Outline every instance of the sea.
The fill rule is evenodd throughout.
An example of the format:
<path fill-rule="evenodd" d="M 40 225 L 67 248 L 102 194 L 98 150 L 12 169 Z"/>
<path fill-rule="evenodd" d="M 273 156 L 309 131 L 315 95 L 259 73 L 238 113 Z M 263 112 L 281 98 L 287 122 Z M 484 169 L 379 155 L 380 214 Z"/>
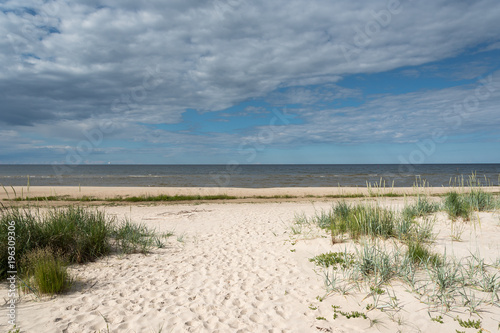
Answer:
<path fill-rule="evenodd" d="M 81 186 L 136 187 L 231 187 L 254 188 L 291 187 L 364 187 L 369 186 L 404 187 L 422 185 L 437 187 L 467 184 L 471 180 L 485 186 L 500 186 L 500 164 L 421 164 L 417 165 L 393 164 L 332 164 L 234 165 L 227 164 L 217 165 L 30 165 L 12 165 L 0 164 L 0 184 L 4 186 Z"/>

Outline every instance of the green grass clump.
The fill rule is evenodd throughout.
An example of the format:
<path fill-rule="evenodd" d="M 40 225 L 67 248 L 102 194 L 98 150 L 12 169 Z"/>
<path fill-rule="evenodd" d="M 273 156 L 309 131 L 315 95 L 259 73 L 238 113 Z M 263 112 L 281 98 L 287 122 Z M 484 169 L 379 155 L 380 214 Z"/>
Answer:
<path fill-rule="evenodd" d="M 428 272 L 430 275 L 431 279 L 436 285 L 438 292 L 443 293 L 453 291 L 460 285 L 463 285 L 464 280 L 461 271 L 461 267 L 459 264 L 452 262 L 443 262 L 443 264 L 435 266 L 429 269 Z"/>
<path fill-rule="evenodd" d="M 485 192 L 480 188 L 471 188 L 469 193 L 464 194 L 465 199 L 468 203 L 472 210 L 477 211 L 484 211 L 494 209 L 496 205 L 494 196 L 490 193 Z"/>
<path fill-rule="evenodd" d="M 94 210 L 88 210 L 81 207 L 75 207 L 71 206 L 66 209 L 57 209 L 49 210 L 40 226 L 42 230 L 43 239 L 39 241 L 41 246 L 50 246 L 65 255 L 68 255 L 70 261 L 80 263 L 90 261 L 107 254 L 110 252 L 109 240 L 113 227 L 114 219 L 108 219 L 102 211 Z"/>
<path fill-rule="evenodd" d="M 67 272 L 67 262 L 61 254 L 53 251 L 50 247 L 45 248 L 39 248 L 29 251 L 22 260 L 23 271 L 23 275 L 28 283 L 26 287 L 34 287 L 39 293 L 52 294 L 61 293 L 68 289 L 71 284 L 71 280 Z"/>
<path fill-rule="evenodd" d="M 24 197 L 26 198 L 21 197 L 17 197 L 11 200 L 16 201 L 39 201 L 57 201 L 65 199 L 64 197 L 60 196 L 38 196 L 36 197 Z"/>
<path fill-rule="evenodd" d="M 390 252 L 385 249 L 375 244 L 371 244 L 365 243 L 361 250 L 357 250 L 357 256 L 356 260 L 358 264 L 357 268 L 362 277 L 366 279 L 374 278 L 377 285 L 385 283 L 392 279 L 396 275 L 398 271 L 397 267 L 398 263 L 397 258 L 394 254 L 394 252 Z"/>
<path fill-rule="evenodd" d="M 297 198 L 297 196 L 291 195 L 277 195 L 267 196 L 260 195 L 256 196 L 252 196 L 255 198 L 260 199 L 286 199 Z M 229 199 L 233 199 L 237 197 L 228 196 Z M 313 196 L 308 196 L 311 197 L 315 197 Z"/>
<path fill-rule="evenodd" d="M 127 254 L 140 252 L 141 253 L 146 253 L 152 246 L 154 242 L 158 242 L 159 238 L 156 237 L 154 232 L 148 229 L 145 225 L 141 224 L 135 224 L 130 221 L 131 220 L 127 220 L 119 225 L 113 232 L 113 236 L 117 246 L 122 252 Z"/>
<path fill-rule="evenodd" d="M 414 220 L 416 216 L 423 216 L 437 210 L 439 205 L 429 202 L 426 198 L 420 197 L 414 205 L 406 206 L 401 214 L 397 212 L 376 205 L 361 203 L 350 205 L 344 201 L 339 202 L 334 205 L 330 211 L 322 211 L 316 214 L 312 219 L 308 219 L 304 216 L 296 217 L 295 225 L 302 225 L 306 222 L 315 224 L 320 228 L 327 230 L 331 235 L 332 243 L 336 243 L 343 240 L 345 235 L 355 240 L 359 240 L 363 236 L 368 236 L 374 238 L 380 237 L 384 239 L 393 237 L 401 241 L 406 242 L 411 238 L 417 238 L 424 242 L 430 241 L 433 235 L 432 230 L 433 225 L 426 219 L 418 223 Z"/>
<path fill-rule="evenodd" d="M 123 253 L 146 252 L 153 246 L 163 247 L 160 237 L 166 237 L 170 235 L 158 236 L 143 225 L 136 225 L 128 221 L 118 225 L 115 218 L 107 216 L 101 211 L 79 207 L 53 208 L 43 212 L 36 208 L 28 208 L 24 209 L 12 207 L 0 209 L 0 239 L 8 240 L 9 234 L 13 229 L 11 222 L 15 221 L 15 258 L 22 258 L 32 251 L 49 248 L 54 252 L 67 259 L 68 263 L 82 263 L 94 260 L 108 254 L 114 249 Z M 9 269 L 9 255 L 8 242 L 3 240 L 0 244 L 0 278 L 5 278 Z M 17 269 L 22 270 L 23 266 Z"/>
<path fill-rule="evenodd" d="M 59 201 L 82 202 L 92 202 L 96 201 L 115 202 L 148 202 L 183 201 L 206 200 L 213 200 L 236 199 L 239 197 L 222 194 L 223 195 L 158 195 L 154 196 L 150 195 L 146 195 L 127 197 L 118 196 L 111 198 L 102 199 L 89 196 L 76 197 L 71 197 L 67 195 L 61 196 L 54 195 L 48 196 L 26 197 L 17 197 L 13 199 L 8 199 L 6 200 L 19 201 Z M 294 198 L 294 196 L 284 195 L 283 196 L 265 197 L 266 198 Z"/>
<path fill-rule="evenodd" d="M 471 215 L 473 211 L 483 211 L 492 210 L 498 207 L 498 202 L 493 194 L 484 191 L 479 187 L 471 187 L 469 192 L 459 194 L 455 191 L 452 191 L 446 194 L 444 202 L 444 207 L 450 218 L 454 219 L 461 217 L 466 220 L 470 219 Z"/>
<path fill-rule="evenodd" d="M 31 251 L 49 247 L 69 260 L 69 262 L 80 263 L 93 260 L 110 252 L 110 248 L 108 240 L 113 226 L 113 220 L 106 217 L 102 212 L 90 210 L 78 207 L 70 207 L 65 209 L 51 209 L 46 212 L 42 212 L 37 208 L 25 209 L 17 208 L 1 209 L 0 214 L 0 238 L 7 239 L 9 230 L 8 226 L 11 221 L 15 221 L 15 243 L 16 257 L 21 258 Z M 7 244 L 3 242 L 0 245 L 0 276 L 4 277 L 8 271 L 7 262 Z"/>
<path fill-rule="evenodd" d="M 444 207 L 450 218 L 455 219 L 461 217 L 466 220 L 470 219 L 470 216 L 472 212 L 472 208 L 469 203 L 464 196 L 459 194 L 455 191 L 451 191 L 445 196 Z"/>
<path fill-rule="evenodd" d="M 403 219 L 407 219 L 410 220 L 416 217 L 420 217 L 436 212 L 440 209 L 440 205 L 436 203 L 429 201 L 426 196 L 418 196 L 416 202 L 410 205 L 406 205 L 403 209 L 402 214 Z"/>
<path fill-rule="evenodd" d="M 332 229 L 332 225 L 335 223 L 334 218 L 334 213 L 333 211 L 329 211 L 325 212 L 326 211 L 321 211 L 319 214 L 317 213 L 312 222 L 318 226 L 319 228 L 324 229 Z M 305 216 L 302 216 L 302 221 L 306 220 L 309 224 L 311 221 L 306 218 Z"/>
<path fill-rule="evenodd" d="M 8 249 L 9 245 L 7 241 L 10 232 L 14 231 L 15 235 L 13 237 L 15 240 L 15 255 L 16 259 L 20 258 L 32 249 L 39 247 L 46 247 L 46 242 L 44 239 L 44 234 L 40 224 L 40 217 L 26 209 L 12 208 L 10 209 L 0 209 L 0 278 L 5 278 L 7 275 L 7 271 L 11 270 L 8 266 L 9 256 Z M 12 229 L 11 222 L 15 222 L 15 229 Z"/>
<path fill-rule="evenodd" d="M 361 198 L 366 196 L 363 194 L 361 194 L 357 193 L 359 194 L 339 194 L 325 195 L 326 198 Z"/>
<path fill-rule="evenodd" d="M 102 201 L 102 199 L 97 198 L 89 196 L 73 197 L 72 197 L 68 195 L 51 195 L 47 196 L 38 196 L 32 197 L 28 196 L 24 197 L 23 196 L 14 198 L 10 200 L 14 201 L 64 201 L 81 202 L 85 202 Z"/>
<path fill-rule="evenodd" d="M 119 197 L 107 199 L 105 201 L 114 201 L 137 202 L 155 202 L 162 201 L 160 202 L 167 201 L 182 201 L 205 200 L 212 200 L 233 199 L 237 199 L 237 197 L 223 194 L 224 195 L 204 195 L 206 196 L 198 195 L 161 195 L 153 196 L 149 195 L 126 197 L 125 198 Z"/>
<path fill-rule="evenodd" d="M 327 268 L 331 266 L 335 269 L 339 267 L 345 269 L 355 264 L 354 257 L 353 253 L 343 252 L 330 252 L 328 253 L 324 253 L 309 259 L 310 262 L 314 262 L 316 265 Z"/>
<path fill-rule="evenodd" d="M 431 252 L 429 248 L 422 242 L 416 239 L 411 239 L 407 244 L 408 248 L 407 251 L 407 255 L 410 260 L 413 264 L 420 265 L 427 265 L 436 266 L 441 265 L 441 261 L 440 257 L 436 254 Z"/>
<path fill-rule="evenodd" d="M 358 239 L 362 236 L 366 235 L 374 237 L 380 237 L 387 238 L 395 236 L 396 215 L 390 210 L 381 207 L 377 205 L 359 204 L 351 206 L 345 202 L 341 202 L 333 207 L 332 213 L 328 216 L 329 220 L 329 224 L 324 224 L 325 220 L 318 221 L 320 226 L 326 226 L 331 232 L 332 240 L 338 235 L 347 234 L 353 239 Z"/>

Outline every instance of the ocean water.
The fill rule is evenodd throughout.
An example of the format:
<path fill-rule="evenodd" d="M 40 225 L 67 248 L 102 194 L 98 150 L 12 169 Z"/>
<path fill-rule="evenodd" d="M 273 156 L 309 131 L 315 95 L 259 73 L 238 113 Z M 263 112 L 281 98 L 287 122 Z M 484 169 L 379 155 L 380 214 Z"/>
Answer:
<path fill-rule="evenodd" d="M 500 164 L 436 164 L 414 165 L 387 164 L 375 165 L 360 164 L 352 165 L 207 165 L 11 165 L 0 165 L 0 183 L 4 186 L 26 186 L 28 182 L 32 186 L 100 186 L 209 187 L 215 186 L 253 188 L 284 187 L 322 187 L 351 186 L 366 187 L 368 182 L 373 185 L 381 182 L 388 187 L 400 187 L 413 186 L 416 181 L 426 181 L 429 186 L 449 186 L 463 178 L 466 182 L 474 172 L 483 185 L 500 185 Z"/>

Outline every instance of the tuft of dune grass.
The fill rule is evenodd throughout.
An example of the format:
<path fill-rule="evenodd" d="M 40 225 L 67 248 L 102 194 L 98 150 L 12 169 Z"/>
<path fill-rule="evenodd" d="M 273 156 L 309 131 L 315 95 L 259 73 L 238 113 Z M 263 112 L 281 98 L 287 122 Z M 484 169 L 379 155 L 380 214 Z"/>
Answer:
<path fill-rule="evenodd" d="M 100 210 L 72 206 L 65 208 L 52 208 L 42 212 L 39 208 L 23 208 L 13 207 L 0 209 L 0 239 L 6 239 L 15 232 L 15 256 L 18 260 L 16 269 L 30 281 L 34 281 L 40 292 L 55 293 L 63 290 L 68 286 L 63 282 L 66 278 L 64 267 L 69 264 L 90 262 L 115 251 L 123 253 L 145 253 L 155 246 L 160 247 L 164 246 L 162 239 L 171 236 L 171 233 L 158 235 L 152 230 L 143 225 L 137 225 L 128 220 L 119 224 L 114 217 L 110 217 Z M 5 278 L 10 270 L 8 242 L 1 241 L 0 246 L 0 278 Z M 15 222 L 15 229 L 12 228 L 12 222 Z"/>

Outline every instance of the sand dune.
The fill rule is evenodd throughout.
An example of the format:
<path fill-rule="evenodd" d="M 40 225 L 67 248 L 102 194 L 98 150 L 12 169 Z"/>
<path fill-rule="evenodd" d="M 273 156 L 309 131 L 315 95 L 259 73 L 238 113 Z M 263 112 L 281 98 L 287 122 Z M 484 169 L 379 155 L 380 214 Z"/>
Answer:
<path fill-rule="evenodd" d="M 144 223 L 160 232 L 174 231 L 175 235 L 166 242 L 166 246 L 147 255 L 112 256 L 81 266 L 74 266 L 69 270 L 76 281 L 70 293 L 36 301 L 29 295 L 24 295 L 18 307 L 18 326 L 25 332 L 100 332 L 151 332 L 204 332 L 394 332 L 398 330 L 412 332 L 454 332 L 459 326 L 442 325 L 429 319 L 426 305 L 421 303 L 396 282 L 392 287 L 397 291 L 402 309 L 396 314 L 402 319 L 398 322 L 382 311 L 374 310 L 367 313 L 371 320 L 338 318 L 334 320 L 332 305 L 340 305 L 343 311 L 364 310 L 366 293 L 334 294 L 320 302 L 316 297 L 325 295 L 322 273 L 307 259 L 317 254 L 332 250 L 342 250 L 348 243 L 332 245 L 319 231 L 311 230 L 300 235 L 291 235 L 290 226 L 296 214 L 312 215 L 318 210 L 331 208 L 331 202 L 280 203 L 240 204 L 236 203 L 187 205 L 146 205 L 103 207 L 108 214 L 130 217 L 132 221 Z M 444 215 L 439 218 L 441 231 L 437 240 L 437 248 L 452 246 L 454 252 L 465 256 L 468 247 L 481 247 L 481 253 L 492 258 L 500 257 L 497 240 L 499 234 L 498 217 L 491 213 L 481 213 L 481 230 L 474 231 L 467 226 L 463 242 L 450 242 Z M 500 309 L 492 306 L 484 316 L 483 327 L 495 332 L 500 319 Z M 401 207 L 403 199 L 380 199 L 393 208 Z M 6 287 L 1 285 L 0 294 L 6 300 Z M 381 320 L 379 324 L 370 326 L 373 319 Z M 7 328 L 2 321 L 0 329 Z"/>

